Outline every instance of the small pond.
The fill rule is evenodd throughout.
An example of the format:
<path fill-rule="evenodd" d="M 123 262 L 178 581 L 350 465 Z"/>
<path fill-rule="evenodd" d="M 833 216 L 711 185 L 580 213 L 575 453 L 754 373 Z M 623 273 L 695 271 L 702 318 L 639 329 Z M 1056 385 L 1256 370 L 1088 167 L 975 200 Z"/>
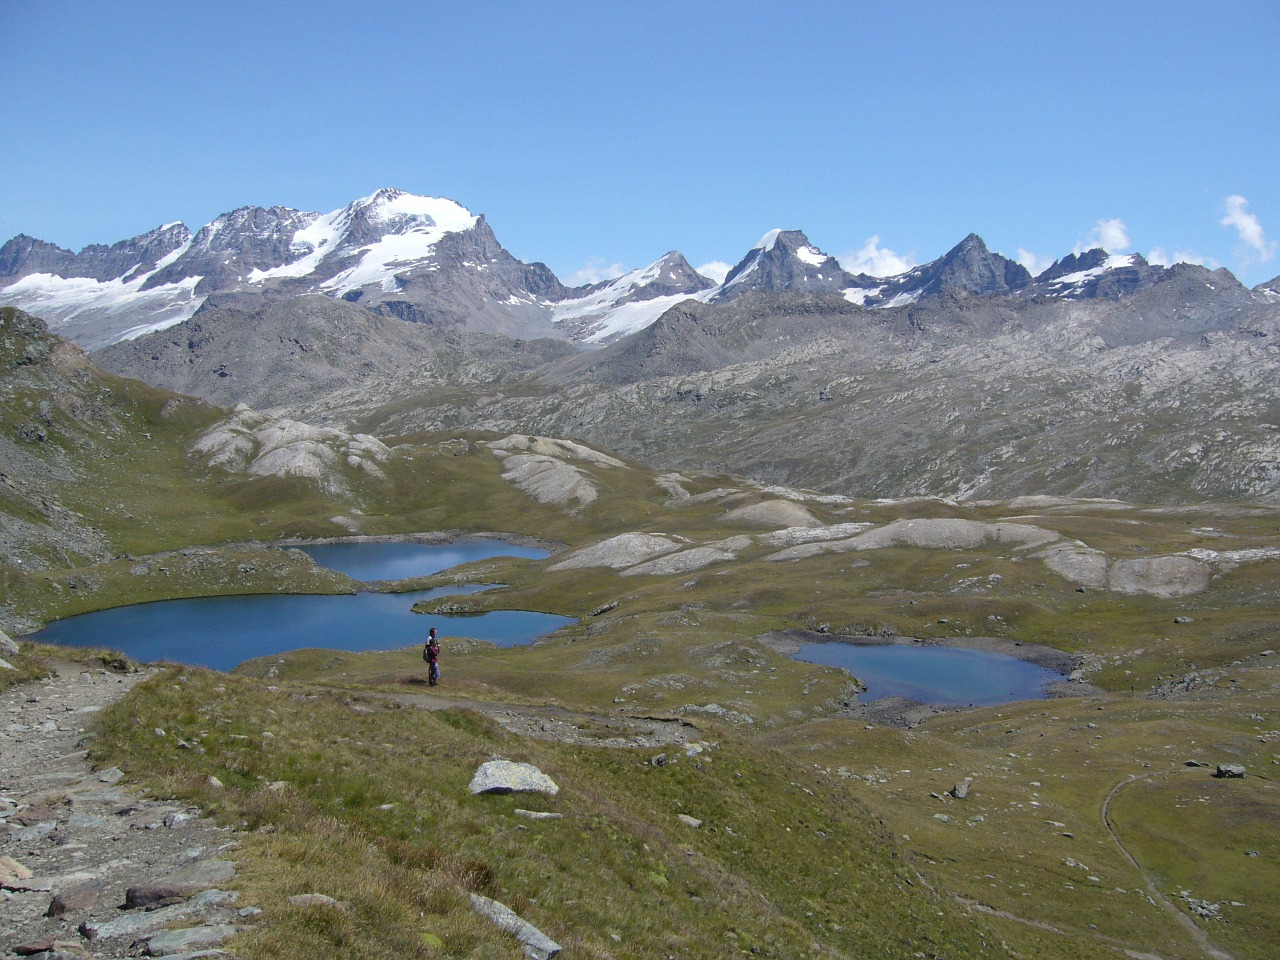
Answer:
<path fill-rule="evenodd" d="M 894 696 L 928 704 L 985 706 L 1046 697 L 1048 685 L 1067 679 L 1062 673 L 1026 661 L 994 652 L 947 646 L 894 644 L 861 645 L 835 642 L 800 643 L 795 659 L 812 663 L 843 668 L 864 683 L 867 689 L 859 698 L 863 702 Z"/>
<path fill-rule="evenodd" d="M 523 645 L 575 621 L 569 617 L 523 611 L 494 611 L 455 617 L 413 614 L 413 604 L 447 595 L 477 593 L 493 585 L 467 584 L 396 594 L 363 592 L 352 595 L 314 595 L 284 594 L 227 596 L 163 601 L 103 610 L 55 621 L 30 637 L 34 641 L 76 646 L 103 647 L 119 651 L 140 662 L 163 660 L 227 670 L 247 660 L 303 648 L 320 648 L 350 651 L 387 650 L 422 644 L 429 626 L 438 628 L 446 658 L 451 634 L 483 640 L 505 647 Z M 363 581 L 424 576 L 463 563 L 496 556 L 545 557 L 549 551 L 517 546 L 494 539 L 476 539 L 447 544 L 396 542 L 316 544 L 304 548 L 317 563 Z"/>
<path fill-rule="evenodd" d="M 450 543 L 426 543 L 406 541 L 344 542 L 299 545 L 298 549 L 308 554 L 317 565 L 340 572 L 360 582 L 403 579 L 430 575 L 461 564 L 495 557 L 546 558 L 550 553 L 546 549 L 512 544 L 498 539 L 482 538 L 469 538 Z"/>

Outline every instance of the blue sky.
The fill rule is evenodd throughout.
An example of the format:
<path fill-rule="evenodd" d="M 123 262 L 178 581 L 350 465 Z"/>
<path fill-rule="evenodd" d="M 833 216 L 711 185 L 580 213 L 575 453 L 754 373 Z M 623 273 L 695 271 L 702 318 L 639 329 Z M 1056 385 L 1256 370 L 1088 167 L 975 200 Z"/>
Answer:
<path fill-rule="evenodd" d="M 1280 233 L 1280 4 L 1270 2 L 876 3 L 483 3 L 73 2 L 10 0 L 0 5 L 6 80 L 4 149 L 0 151 L 0 241 L 21 232 L 72 248 L 122 239 L 177 219 L 195 228 L 222 212 L 251 203 L 330 211 L 384 186 L 453 199 L 486 216 L 502 243 L 521 260 L 542 260 L 564 279 L 596 278 L 679 249 L 696 265 L 737 259 L 770 228 L 797 228 L 848 266 L 890 268 L 936 258 L 972 231 L 997 250 L 1037 266 L 1101 240 L 1113 251 L 1190 258 L 1230 268 L 1250 286 L 1280 273 L 1275 240 Z"/>

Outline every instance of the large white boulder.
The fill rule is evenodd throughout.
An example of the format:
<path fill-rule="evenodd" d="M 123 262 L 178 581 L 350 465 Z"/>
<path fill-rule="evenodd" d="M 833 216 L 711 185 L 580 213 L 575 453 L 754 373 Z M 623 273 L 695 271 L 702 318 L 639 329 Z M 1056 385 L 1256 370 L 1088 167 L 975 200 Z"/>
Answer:
<path fill-rule="evenodd" d="M 560 789 L 553 780 L 534 765 L 504 760 L 492 760 L 481 765 L 477 770 L 470 784 L 471 794 L 523 792 L 537 792 L 555 796 Z"/>

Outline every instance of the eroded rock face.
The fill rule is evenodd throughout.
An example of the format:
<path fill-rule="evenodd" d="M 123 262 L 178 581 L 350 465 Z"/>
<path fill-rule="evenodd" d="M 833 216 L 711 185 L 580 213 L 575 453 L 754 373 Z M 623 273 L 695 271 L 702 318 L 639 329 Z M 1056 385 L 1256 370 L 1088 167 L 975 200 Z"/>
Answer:
<path fill-rule="evenodd" d="M 723 519 L 728 523 L 756 527 L 774 528 L 817 527 L 822 525 L 806 507 L 784 500 L 768 500 L 759 503 L 737 508 L 728 512 Z"/>
<path fill-rule="evenodd" d="M 532 454 L 516 454 L 505 457 L 502 477 L 511 482 L 524 493 L 539 502 L 568 508 L 575 503 L 580 508 L 594 502 L 598 496 L 598 489 L 592 480 L 579 468 L 552 457 Z"/>
<path fill-rule="evenodd" d="M 513 434 L 501 440 L 486 442 L 486 446 L 495 451 L 521 451 L 561 459 L 575 459 L 601 467 L 625 467 L 623 462 L 585 445 L 569 440 L 554 438 Z"/>
<path fill-rule="evenodd" d="M 1056 532 L 1032 525 L 1005 522 L 991 523 L 959 519 L 941 518 L 899 520 L 843 540 L 803 543 L 767 557 L 775 561 L 801 559 L 823 553 L 869 550 L 893 547 L 907 547 L 941 549 L 975 549 L 990 543 L 1007 544 L 1017 549 L 1041 545 L 1059 539 Z"/>
<path fill-rule="evenodd" d="M 736 553 L 718 546 L 706 545 L 657 558 L 623 571 L 622 576 L 643 575 L 668 575 L 695 571 L 716 563 L 730 561 L 736 559 Z"/>
<path fill-rule="evenodd" d="M 206 431 L 192 445 L 191 450 L 210 465 L 253 476 L 301 477 L 313 480 L 323 489 L 336 492 L 346 489 L 342 466 L 356 469 L 373 478 L 386 479 L 380 465 L 392 455 L 390 449 L 374 437 L 364 434 L 350 434 L 334 428 L 319 427 L 293 420 L 268 417 L 240 405 L 230 417 Z"/>
<path fill-rule="evenodd" d="M 500 440 L 483 444 L 504 461 L 502 475 L 524 493 L 539 502 L 555 505 L 569 510 L 582 508 L 598 498 L 598 487 L 588 472 L 577 465 L 567 462 L 571 460 L 597 468 L 625 468 L 624 462 L 574 441 L 538 436 L 514 434 Z"/>
<path fill-rule="evenodd" d="M 655 534 L 625 533 L 578 551 L 548 568 L 553 571 L 592 567 L 605 567 L 622 570 L 679 549 L 680 544 L 671 538 Z"/>
<path fill-rule="evenodd" d="M 1182 596 L 1201 592 L 1208 587 L 1210 570 L 1207 565 L 1191 557 L 1179 556 L 1160 557 L 1119 560 L 1112 564 L 1109 571 L 1109 587 L 1114 591 L 1133 594 L 1145 593 L 1161 597 Z"/>

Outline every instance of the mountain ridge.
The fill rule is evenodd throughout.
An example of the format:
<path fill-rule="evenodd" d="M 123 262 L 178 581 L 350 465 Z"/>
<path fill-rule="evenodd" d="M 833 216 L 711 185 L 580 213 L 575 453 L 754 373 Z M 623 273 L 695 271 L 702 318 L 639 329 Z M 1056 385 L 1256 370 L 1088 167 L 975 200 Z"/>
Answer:
<path fill-rule="evenodd" d="M 195 231 L 174 222 L 112 245 L 94 244 L 75 252 L 21 233 L 0 247 L 0 302 L 40 315 L 58 332 L 90 350 L 174 325 L 203 310 L 233 307 L 251 310 L 272 302 L 315 293 L 346 299 L 400 319 L 527 338 L 549 336 L 595 347 L 633 333 L 685 298 L 721 304 L 758 291 L 840 293 L 853 303 L 889 309 L 956 289 L 982 296 L 1044 296 L 1062 299 L 1121 298 L 1159 281 L 1169 268 L 1148 264 L 1139 254 L 1113 255 L 1099 249 L 1066 255 L 1035 278 L 1022 265 L 990 250 L 975 232 L 935 260 L 887 278 L 850 273 L 798 230 L 771 230 L 739 260 L 720 284 L 698 274 L 677 250 L 618 278 L 575 287 L 566 286 L 544 263 L 519 261 L 503 247 L 483 214 L 474 214 L 454 201 L 385 188 L 326 214 L 281 207 L 244 206 L 222 214 Z M 1277 296 L 1271 286 L 1258 286 L 1258 298 Z"/>

